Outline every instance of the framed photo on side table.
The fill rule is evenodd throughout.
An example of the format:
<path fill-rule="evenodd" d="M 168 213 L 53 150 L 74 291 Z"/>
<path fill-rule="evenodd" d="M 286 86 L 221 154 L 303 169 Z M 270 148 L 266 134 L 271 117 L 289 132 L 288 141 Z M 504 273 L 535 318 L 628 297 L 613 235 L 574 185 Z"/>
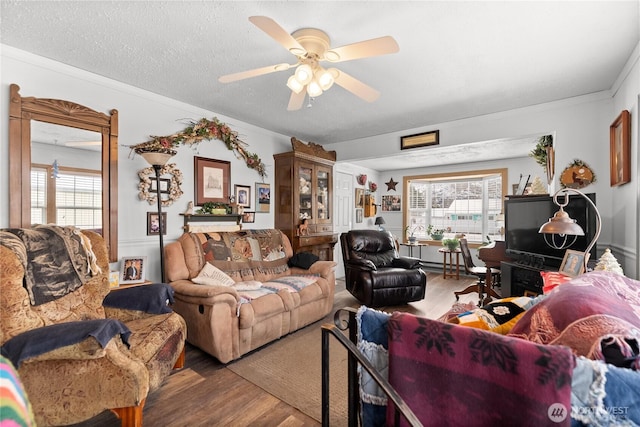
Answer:
<path fill-rule="evenodd" d="M 584 264 L 588 259 L 590 255 L 588 252 L 585 260 L 585 253 L 573 250 L 567 249 L 564 256 L 562 263 L 560 267 L 560 272 L 566 275 L 573 277 L 580 275 L 584 272 Z"/>
<path fill-rule="evenodd" d="M 610 127 L 610 186 L 617 186 L 630 182 L 631 178 L 631 157 L 630 153 L 631 149 L 630 130 L 630 114 L 628 110 L 623 110 Z"/>
<path fill-rule="evenodd" d="M 143 283 L 145 280 L 147 257 L 145 256 L 135 256 L 131 257 L 123 257 L 121 263 L 119 282 L 120 285 L 127 284 Z"/>
<path fill-rule="evenodd" d="M 207 202 L 213 202 L 228 203 L 230 194 L 230 161 L 225 161 L 198 157 L 194 157 L 194 175 L 195 181 L 194 185 L 195 199 L 195 205 L 200 206 Z"/>

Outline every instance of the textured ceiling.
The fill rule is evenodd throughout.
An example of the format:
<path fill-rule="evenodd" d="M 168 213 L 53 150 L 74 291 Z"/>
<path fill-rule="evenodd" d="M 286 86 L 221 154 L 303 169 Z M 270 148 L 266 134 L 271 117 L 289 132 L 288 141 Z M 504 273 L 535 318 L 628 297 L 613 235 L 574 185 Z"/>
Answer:
<path fill-rule="evenodd" d="M 360 2 L 178 1 L 1 1 L 0 11 L 2 16 L 1 43 L 9 45 L 280 133 L 319 143 L 332 143 L 512 109 L 610 89 L 639 40 L 640 10 L 639 1 L 475 1 L 471 2 L 395 1 Z M 313 107 L 291 112 L 286 110 L 290 93 L 285 84 L 292 71 L 285 71 L 228 84 L 218 83 L 218 76 L 284 62 L 295 63 L 295 57 L 247 20 L 255 14 L 271 17 L 289 32 L 308 26 L 327 31 L 333 47 L 387 35 L 394 36 L 400 47 L 400 53 L 340 63 L 337 67 L 382 92 L 380 98 L 370 105 L 337 85 L 313 101 Z"/>

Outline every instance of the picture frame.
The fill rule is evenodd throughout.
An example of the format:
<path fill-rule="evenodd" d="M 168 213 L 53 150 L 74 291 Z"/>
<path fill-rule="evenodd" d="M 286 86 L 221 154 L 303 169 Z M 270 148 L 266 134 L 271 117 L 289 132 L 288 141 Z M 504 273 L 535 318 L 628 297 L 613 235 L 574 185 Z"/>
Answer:
<path fill-rule="evenodd" d="M 251 187 L 244 185 L 239 185 L 235 184 L 234 187 L 234 193 L 236 204 L 241 207 L 246 208 L 251 208 Z"/>
<path fill-rule="evenodd" d="M 401 212 L 401 195 L 382 195 L 382 211 L 395 212 Z"/>
<path fill-rule="evenodd" d="M 628 110 L 623 110 L 610 126 L 610 186 L 618 186 L 630 182 L 631 178 L 631 139 L 630 114 Z"/>
<path fill-rule="evenodd" d="M 242 218 L 242 222 L 245 223 L 254 223 L 255 221 L 255 212 L 253 211 L 245 211 L 243 214 Z"/>
<path fill-rule="evenodd" d="M 439 145 L 439 130 L 435 130 L 433 131 L 425 132 L 401 137 L 401 150 L 416 148 L 434 145 Z"/>
<path fill-rule="evenodd" d="M 355 207 L 358 208 L 364 208 L 364 196 L 365 192 L 363 188 L 356 188 L 355 191 Z"/>
<path fill-rule="evenodd" d="M 200 206 L 208 202 L 213 202 L 228 203 L 230 194 L 230 162 L 219 160 L 200 157 L 194 157 L 194 180 L 195 205 Z"/>
<path fill-rule="evenodd" d="M 255 184 L 256 192 L 256 206 L 255 211 L 262 213 L 270 213 L 270 203 L 271 197 L 270 184 L 256 182 Z"/>
<path fill-rule="evenodd" d="M 160 193 L 165 194 L 169 194 L 170 192 L 171 180 L 167 178 L 160 178 L 159 183 L 160 181 Z M 149 192 L 155 194 L 157 191 L 158 179 L 155 177 L 150 177 L 151 183 L 150 187 Z"/>
<path fill-rule="evenodd" d="M 583 273 L 585 269 L 585 262 L 588 261 L 590 254 L 573 250 L 567 249 L 566 251 L 560 267 L 560 272 L 566 275 L 573 277 L 577 276 Z"/>
<path fill-rule="evenodd" d="M 147 236 L 154 235 L 159 235 L 159 229 L 158 212 L 147 212 Z M 163 235 L 167 235 L 167 213 L 163 211 L 162 216 L 162 223 Z"/>
<path fill-rule="evenodd" d="M 515 195 L 525 195 L 525 192 L 530 180 L 531 175 L 521 175 L 519 183 L 515 193 Z"/>
<path fill-rule="evenodd" d="M 129 257 L 123 257 L 121 261 L 119 280 L 119 285 L 127 284 L 144 283 L 145 279 L 147 262 L 147 256 L 131 256 Z"/>
<path fill-rule="evenodd" d="M 363 221 L 363 209 L 361 208 L 357 208 L 355 211 L 356 220 L 354 221 L 357 223 L 362 223 Z"/>

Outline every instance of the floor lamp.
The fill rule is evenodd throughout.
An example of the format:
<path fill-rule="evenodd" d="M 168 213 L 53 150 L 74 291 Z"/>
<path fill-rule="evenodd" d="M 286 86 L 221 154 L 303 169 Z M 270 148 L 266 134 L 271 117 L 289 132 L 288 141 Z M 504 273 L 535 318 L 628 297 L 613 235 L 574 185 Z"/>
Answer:
<path fill-rule="evenodd" d="M 587 272 L 588 254 L 595 244 L 598 239 L 601 232 L 601 216 L 596 206 L 592 200 L 583 193 L 575 189 L 569 188 L 565 188 L 557 191 L 553 197 L 553 202 L 560 208 L 549 221 L 544 224 L 540 227 L 539 232 L 544 234 L 545 242 L 551 247 L 558 249 L 565 249 L 569 247 L 574 243 L 578 236 L 584 236 L 585 234 L 581 226 L 564 211 L 564 207 L 568 205 L 570 194 L 575 194 L 583 197 L 594 210 L 596 218 L 596 231 L 593 238 L 585 250 L 583 259 L 584 265 L 584 272 Z M 564 203 L 558 202 L 558 196 L 564 195 Z M 553 235 L 558 235 L 562 241 L 555 241 Z M 568 236 L 574 236 L 569 243 Z M 547 235 L 551 235 L 549 240 Z"/>
<path fill-rule="evenodd" d="M 161 279 L 162 283 L 165 283 L 164 254 L 163 238 L 164 228 L 162 218 L 162 206 L 160 182 L 161 170 L 170 158 L 176 154 L 153 152 L 139 153 L 153 168 L 155 170 L 156 178 L 156 190 L 158 214 L 158 219 L 159 227 L 158 225 L 160 248 L 160 257 Z"/>

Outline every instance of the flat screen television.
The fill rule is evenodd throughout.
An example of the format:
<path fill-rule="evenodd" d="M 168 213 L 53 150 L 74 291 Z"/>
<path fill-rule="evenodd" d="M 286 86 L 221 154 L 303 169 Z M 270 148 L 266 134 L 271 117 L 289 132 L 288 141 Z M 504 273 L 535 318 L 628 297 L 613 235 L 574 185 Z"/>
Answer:
<path fill-rule="evenodd" d="M 562 249 L 555 249 L 546 243 L 543 234 L 538 233 L 539 227 L 550 219 L 559 208 L 553 201 L 552 196 L 533 196 L 511 197 L 505 201 L 505 237 L 506 253 L 518 261 L 539 267 L 560 267 L 566 249 L 584 252 L 596 233 L 596 216 L 593 208 L 585 199 L 578 195 L 570 195 L 569 204 L 564 208 L 571 218 L 575 219 L 585 232 L 585 236 L 579 236 L 569 248 Z M 596 253 L 595 244 L 591 251 L 591 260 L 595 259 Z M 595 204 L 595 193 L 586 194 Z M 563 202 L 565 198 L 561 196 L 558 201 Z"/>

